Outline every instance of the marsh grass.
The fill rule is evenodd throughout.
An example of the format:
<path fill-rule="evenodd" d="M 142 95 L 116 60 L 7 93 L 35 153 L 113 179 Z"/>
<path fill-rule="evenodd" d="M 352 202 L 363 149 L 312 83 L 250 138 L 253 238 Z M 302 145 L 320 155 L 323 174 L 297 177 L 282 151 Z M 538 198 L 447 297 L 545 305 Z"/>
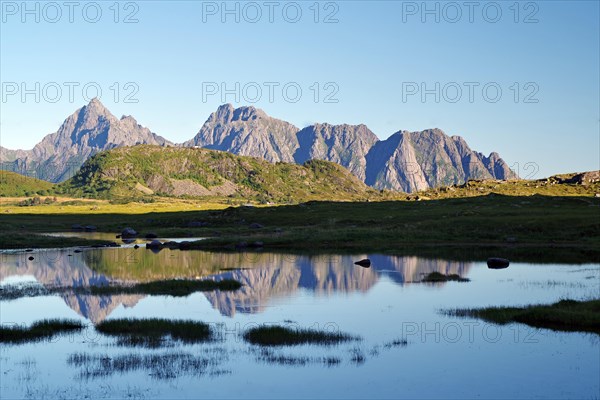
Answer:
<path fill-rule="evenodd" d="M 296 329 L 279 326 L 263 326 L 254 328 L 245 332 L 243 336 L 245 340 L 252 344 L 264 346 L 289 346 L 305 344 L 333 345 L 348 341 L 357 340 L 357 338 L 353 336 L 344 333 L 336 332 L 319 331 L 310 329 Z"/>
<path fill-rule="evenodd" d="M 437 272 L 431 272 L 425 276 L 422 280 L 422 282 L 432 283 L 443 282 L 453 281 L 460 282 L 469 282 L 471 279 L 461 277 L 457 274 L 450 274 L 448 275 Z"/>
<path fill-rule="evenodd" d="M 333 367 L 341 364 L 341 358 L 334 356 L 313 357 L 305 356 L 301 356 L 285 354 L 281 352 L 270 349 L 262 348 L 256 357 L 256 361 L 271 364 L 285 366 L 298 366 L 317 365 L 319 364 L 328 367 Z"/>
<path fill-rule="evenodd" d="M 600 299 L 586 301 L 564 300 L 548 305 L 533 305 L 521 307 L 492 307 L 476 309 L 458 309 L 442 311 L 446 315 L 462 317 L 474 317 L 498 324 L 505 324 L 513 322 L 523 323 L 538 328 L 544 328 L 561 331 L 572 331 L 589 332 L 600 334 Z"/>
<path fill-rule="evenodd" d="M 384 343 L 383 348 L 388 349 L 400 347 L 405 347 L 408 345 L 408 341 L 406 339 L 402 338 L 397 338 L 389 342 Z"/>
<path fill-rule="evenodd" d="M 75 237 L 61 237 L 51 236 L 30 232 L 24 233 L 8 230 L 0 232 L 0 249 L 43 248 L 63 248 L 83 246 L 103 245 L 107 245 L 111 243 L 111 241 L 90 239 Z"/>
<path fill-rule="evenodd" d="M 215 290 L 228 291 L 233 291 L 241 288 L 242 284 L 234 279 L 212 280 L 196 280 L 172 279 L 127 285 L 115 284 L 100 286 L 58 287 L 46 288 L 42 286 L 35 284 L 5 285 L 0 288 L 0 300 L 13 300 L 24 297 L 29 297 L 44 296 L 56 294 L 75 294 L 105 296 L 116 295 L 161 295 L 177 297 L 183 297 L 199 291 L 211 291 Z"/>
<path fill-rule="evenodd" d="M 130 353 L 113 356 L 83 353 L 76 353 L 69 356 L 67 361 L 69 365 L 80 369 L 79 377 L 84 380 L 101 379 L 117 374 L 123 374 L 136 371 L 145 371 L 156 380 L 170 380 L 182 376 L 191 376 L 198 377 L 206 375 L 216 375 L 229 372 L 216 368 L 226 359 L 222 355 L 212 354 L 195 355 L 181 352 L 166 352 L 161 354 L 140 354 Z"/>
<path fill-rule="evenodd" d="M 172 320 L 155 318 L 153 319 L 118 319 L 106 320 L 96 325 L 96 330 L 101 333 L 110 336 L 117 337 L 117 345 L 128 346 L 137 346 L 154 348 L 169 345 L 169 341 L 175 341 L 187 344 L 199 343 L 210 341 L 213 337 L 209 325 L 201 322 L 189 320 Z"/>
<path fill-rule="evenodd" d="M 22 284 L 9 284 L 0 286 L 0 300 L 12 300 L 24 297 L 33 297 L 50 295 L 52 293 L 43 286 L 39 284 L 35 283 L 26 283 Z"/>
<path fill-rule="evenodd" d="M 62 319 L 47 319 L 35 322 L 30 327 L 14 326 L 0 326 L 0 342 L 17 344 L 22 343 L 40 341 L 46 339 L 50 339 L 58 335 L 80 331 L 86 327 L 81 321 Z"/>

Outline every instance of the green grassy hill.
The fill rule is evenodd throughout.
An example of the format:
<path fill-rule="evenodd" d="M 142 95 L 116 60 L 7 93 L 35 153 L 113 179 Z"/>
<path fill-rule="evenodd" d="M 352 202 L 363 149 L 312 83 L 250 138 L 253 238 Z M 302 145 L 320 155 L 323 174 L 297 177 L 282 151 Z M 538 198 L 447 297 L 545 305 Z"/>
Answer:
<path fill-rule="evenodd" d="M 145 145 L 115 149 L 99 153 L 88 160 L 73 178 L 59 186 L 59 192 L 73 196 L 107 199 L 135 199 L 152 198 L 152 195 L 186 197 L 227 197 L 278 203 L 297 202 L 313 200 L 361 200 L 390 198 L 395 195 L 370 188 L 336 163 L 313 160 L 301 165 L 286 163 L 270 163 L 261 159 L 234 155 L 230 153 L 196 148 L 161 147 Z"/>
<path fill-rule="evenodd" d="M 29 177 L 12 172 L 0 170 L 0 197 L 16 197 L 40 195 L 46 195 L 51 194 L 54 186 L 52 183 L 45 181 Z"/>

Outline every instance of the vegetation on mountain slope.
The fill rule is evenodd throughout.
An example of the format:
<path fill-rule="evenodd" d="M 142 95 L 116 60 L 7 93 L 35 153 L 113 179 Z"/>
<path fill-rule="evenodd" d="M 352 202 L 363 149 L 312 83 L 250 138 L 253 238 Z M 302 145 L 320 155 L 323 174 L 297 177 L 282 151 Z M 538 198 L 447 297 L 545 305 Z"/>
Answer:
<path fill-rule="evenodd" d="M 29 177 L 9 171 L 0 170 L 0 196 L 4 197 L 9 196 L 16 197 L 23 196 L 46 195 L 52 193 L 53 184 L 49 182 Z"/>
<path fill-rule="evenodd" d="M 124 198 L 147 198 L 153 195 L 166 196 L 238 198 L 263 202 L 290 203 L 314 200 L 365 200 L 370 197 L 393 198 L 393 194 L 369 188 L 341 166 L 330 162 L 313 160 L 301 165 L 286 163 L 270 163 L 261 159 L 234 155 L 224 152 L 193 148 L 168 148 L 146 145 L 119 148 L 99 153 L 88 160 L 73 178 L 58 187 L 61 192 L 75 196 L 105 199 Z"/>

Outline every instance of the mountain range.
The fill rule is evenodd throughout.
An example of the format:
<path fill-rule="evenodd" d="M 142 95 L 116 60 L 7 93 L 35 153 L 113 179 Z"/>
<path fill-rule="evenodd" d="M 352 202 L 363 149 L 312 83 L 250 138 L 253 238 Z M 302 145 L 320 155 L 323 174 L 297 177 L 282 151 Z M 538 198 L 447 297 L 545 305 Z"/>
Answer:
<path fill-rule="evenodd" d="M 72 177 L 87 159 L 98 152 L 119 147 L 146 144 L 162 146 L 198 147 L 229 152 L 234 154 L 262 158 L 270 162 L 290 162 L 302 164 L 311 159 L 330 161 L 341 165 L 366 184 L 375 188 L 412 192 L 439 186 L 463 183 L 469 179 L 517 179 L 516 175 L 495 151 L 488 156 L 470 149 L 465 140 L 459 136 L 448 136 L 440 129 L 430 129 L 418 132 L 399 131 L 382 141 L 365 125 L 335 125 L 319 123 L 300 129 L 285 121 L 268 116 L 264 111 L 251 106 L 235 108 L 230 104 L 222 105 L 210 116 L 192 139 L 181 144 L 175 144 L 142 126 L 131 116 L 116 117 L 96 98 L 66 119 L 56 132 L 48 135 L 31 150 L 10 150 L 0 146 L 0 160 L 3 169 L 30 175 L 53 182 L 60 182 Z"/>

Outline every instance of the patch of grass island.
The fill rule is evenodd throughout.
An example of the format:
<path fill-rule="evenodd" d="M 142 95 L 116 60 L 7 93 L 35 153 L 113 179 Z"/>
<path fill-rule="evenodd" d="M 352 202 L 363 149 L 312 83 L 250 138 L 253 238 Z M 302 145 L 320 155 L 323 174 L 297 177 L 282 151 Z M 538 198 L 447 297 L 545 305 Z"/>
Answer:
<path fill-rule="evenodd" d="M 35 322 L 30 327 L 16 326 L 0 326 L 0 343 L 10 343 L 15 344 L 39 341 L 46 339 L 50 339 L 55 336 L 62 334 L 80 331 L 86 327 L 81 321 L 62 319 L 47 319 Z"/>
<path fill-rule="evenodd" d="M 46 288 L 40 285 L 27 284 L 23 285 L 5 285 L 0 287 L 0 300 L 10 301 L 24 297 L 32 297 L 74 293 L 75 294 L 104 296 L 117 295 L 161 295 L 177 297 L 184 297 L 196 292 L 203 291 L 212 291 L 216 290 L 227 291 L 231 291 L 238 290 L 242 285 L 240 282 L 232 279 L 225 279 L 217 281 L 208 279 L 201 280 L 171 279 L 132 284 L 114 284 L 98 286 L 78 286 L 54 287 Z"/>
<path fill-rule="evenodd" d="M 189 344 L 205 342 L 212 340 L 212 333 L 208 324 L 202 322 L 189 320 L 174 320 L 154 318 L 148 319 L 131 319 L 126 318 L 118 319 L 106 320 L 96 325 L 96 330 L 101 333 L 109 336 L 113 336 L 118 338 L 117 344 L 129 346 L 158 347 L 168 342 L 169 339 Z"/>
<path fill-rule="evenodd" d="M 172 279 L 147 282 L 128 285 L 90 286 L 90 293 L 94 295 L 140 294 L 151 295 L 164 295 L 178 297 L 187 296 L 195 292 L 202 291 L 212 291 L 216 290 L 227 291 L 231 291 L 238 290 L 242 285 L 240 282 L 232 279 L 214 280 L 196 280 Z"/>
<path fill-rule="evenodd" d="M 460 282 L 469 282 L 471 279 L 461 277 L 457 274 L 450 274 L 446 275 L 439 272 L 431 272 L 425 276 L 422 280 L 422 282 L 432 283 L 443 282 L 453 281 Z"/>
<path fill-rule="evenodd" d="M 259 326 L 261 327 L 251 328 L 244 333 L 244 339 L 252 344 L 264 346 L 289 346 L 307 344 L 332 345 L 357 339 L 356 337 L 340 332 L 331 332 L 308 329 L 298 329 L 279 326 Z"/>
<path fill-rule="evenodd" d="M 600 299 L 580 301 L 565 299 L 550 305 L 532 305 L 521 307 L 491 307 L 476 309 L 459 309 L 443 311 L 447 315 L 465 317 L 476 317 L 492 323 L 503 324 L 514 322 L 523 323 L 533 327 L 550 329 L 560 331 L 569 331 L 588 332 L 600 334 Z"/>

